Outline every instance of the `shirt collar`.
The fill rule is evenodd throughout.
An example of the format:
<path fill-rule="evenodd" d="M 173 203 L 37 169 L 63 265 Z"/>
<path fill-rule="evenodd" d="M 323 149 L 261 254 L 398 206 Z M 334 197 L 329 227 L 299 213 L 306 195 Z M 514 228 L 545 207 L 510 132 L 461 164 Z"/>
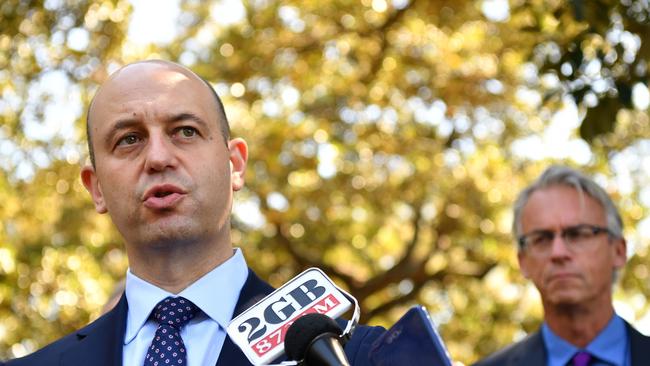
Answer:
<path fill-rule="evenodd" d="M 614 315 L 605 328 L 589 343 L 585 349 L 594 356 L 613 365 L 624 365 L 627 353 L 627 349 L 628 337 L 624 321 L 618 315 Z M 565 366 L 579 349 L 555 334 L 545 322 L 542 326 L 542 335 L 547 351 L 549 359 L 548 366 Z"/>
<path fill-rule="evenodd" d="M 614 315 L 604 330 L 586 347 L 587 351 L 594 355 L 594 356 L 613 365 L 624 365 L 625 358 L 627 354 L 628 335 L 625 323 L 618 315 Z"/>
<path fill-rule="evenodd" d="M 240 292 L 248 276 L 248 268 L 241 250 L 235 247 L 233 256 L 226 261 L 209 272 L 176 295 L 171 293 L 143 280 L 127 270 L 125 290 L 128 304 L 128 313 L 124 344 L 131 343 L 148 319 L 152 311 L 158 302 L 169 296 L 181 296 L 191 301 L 201 309 L 204 314 L 219 324 L 221 328 L 225 329 L 230 321 L 239 297 Z M 218 293 L 218 298 L 214 295 Z"/>
<path fill-rule="evenodd" d="M 545 321 L 542 326 L 542 335 L 547 352 L 548 358 L 548 366 L 563 366 L 568 364 L 570 360 L 578 349 L 555 334 Z"/>

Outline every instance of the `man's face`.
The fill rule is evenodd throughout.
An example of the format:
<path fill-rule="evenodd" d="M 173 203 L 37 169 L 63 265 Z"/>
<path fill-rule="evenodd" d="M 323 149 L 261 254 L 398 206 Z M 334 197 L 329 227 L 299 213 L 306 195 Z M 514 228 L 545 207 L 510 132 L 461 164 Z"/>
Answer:
<path fill-rule="evenodd" d="M 624 265 L 626 260 L 626 245 L 624 239 L 612 239 L 605 233 L 595 235 L 578 248 L 567 245 L 559 234 L 564 229 L 578 225 L 585 224 L 601 227 L 607 227 L 605 210 L 597 201 L 585 194 L 581 194 L 572 187 L 558 185 L 535 191 L 530 197 L 522 211 L 521 221 L 522 233 L 527 234 L 543 230 L 552 231 L 556 234 L 551 245 L 542 253 L 524 248 L 518 254 L 519 264 L 525 276 L 533 281 L 539 291 L 545 305 L 576 305 L 603 301 L 611 304 L 611 290 L 614 271 Z"/>
<path fill-rule="evenodd" d="M 130 65 L 122 69 L 100 89 L 89 112 L 89 124 L 95 156 L 95 168 L 85 167 L 82 171 L 82 180 L 92 196 L 98 213 L 108 212 L 129 246 L 166 246 L 201 240 L 214 241 L 225 240 L 233 193 L 242 187 L 247 154 L 246 146 L 243 140 L 231 140 L 227 147 L 221 132 L 216 103 L 207 86 L 193 74 L 175 65 L 149 62 Z"/>

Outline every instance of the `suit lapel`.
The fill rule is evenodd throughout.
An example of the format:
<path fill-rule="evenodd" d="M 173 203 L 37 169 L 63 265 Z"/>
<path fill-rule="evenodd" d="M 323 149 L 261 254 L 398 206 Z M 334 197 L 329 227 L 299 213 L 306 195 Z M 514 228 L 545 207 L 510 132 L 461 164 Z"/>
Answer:
<path fill-rule="evenodd" d="M 125 295 L 123 294 L 120 300 L 113 310 L 80 330 L 76 334 L 78 342 L 70 347 L 62 353 L 60 366 L 81 366 L 85 365 L 108 366 L 122 366 L 122 359 L 123 341 L 125 332 L 127 311 L 128 307 Z"/>
<path fill-rule="evenodd" d="M 545 346 L 540 332 L 539 330 L 522 341 L 517 351 L 509 361 L 508 366 L 518 366 L 522 365 L 531 366 L 546 366 L 547 359 Z"/>
<path fill-rule="evenodd" d="M 630 343 L 631 361 L 631 366 L 641 366 L 650 365 L 650 338 L 644 335 L 639 332 L 626 322 L 626 324 L 628 331 Z"/>
<path fill-rule="evenodd" d="M 233 342 L 230 337 L 226 337 L 223 345 L 216 366 L 237 365 L 251 365 L 247 358 L 244 354 Z"/>
<path fill-rule="evenodd" d="M 246 281 L 241 291 L 233 316 L 233 318 L 249 308 L 269 294 L 275 289 L 260 279 L 249 268 L 249 273 Z M 224 342 L 216 366 L 244 365 L 250 365 L 250 363 L 239 347 L 235 345 L 228 335 Z"/>

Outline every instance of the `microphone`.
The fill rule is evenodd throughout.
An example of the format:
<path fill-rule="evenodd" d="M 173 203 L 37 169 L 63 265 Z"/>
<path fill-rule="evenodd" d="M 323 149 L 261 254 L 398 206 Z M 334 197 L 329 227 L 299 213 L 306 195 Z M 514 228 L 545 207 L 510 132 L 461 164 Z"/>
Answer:
<path fill-rule="evenodd" d="M 356 299 L 339 288 L 318 268 L 310 268 L 301 273 L 233 319 L 226 329 L 228 335 L 253 365 L 267 365 L 282 355 L 285 350 L 285 337 L 292 324 L 307 315 L 314 313 L 327 318 L 337 318 L 349 310 L 355 304 L 352 319 L 348 322 L 343 333 L 333 319 L 336 330 L 329 324 L 322 327 L 323 319 L 315 321 L 311 317 L 301 321 L 295 331 L 299 333 L 299 338 L 303 337 L 303 333 L 309 331 L 312 336 L 304 347 L 308 354 L 313 353 L 313 349 L 332 348 L 335 355 L 341 347 L 331 343 L 337 337 L 347 340 L 352 334 L 360 316 L 360 311 Z M 331 334 L 321 340 L 315 340 L 322 333 Z M 297 365 L 298 361 L 290 361 L 288 364 Z M 347 362 L 334 365 L 348 366 Z M 312 327 L 319 330 L 312 334 Z M 308 345 L 313 339 L 314 345 Z M 307 365 L 321 365 L 316 363 Z"/>
<path fill-rule="evenodd" d="M 288 358 L 292 360 L 302 361 L 302 364 L 306 366 L 351 366 L 343 350 L 344 344 L 341 343 L 343 330 L 339 326 L 333 319 L 325 315 L 316 313 L 310 313 L 299 318 L 288 328 L 285 338 L 285 351 Z"/>

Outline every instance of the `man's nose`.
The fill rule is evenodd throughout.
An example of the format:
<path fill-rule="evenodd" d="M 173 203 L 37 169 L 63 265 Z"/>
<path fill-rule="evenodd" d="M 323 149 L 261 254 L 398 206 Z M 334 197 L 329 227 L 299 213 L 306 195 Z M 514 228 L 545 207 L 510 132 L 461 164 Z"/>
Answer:
<path fill-rule="evenodd" d="M 554 235 L 552 242 L 550 250 L 550 254 L 552 258 L 561 258 L 565 257 L 570 256 L 571 252 L 568 244 L 560 231 Z"/>
<path fill-rule="evenodd" d="M 166 134 L 157 133 L 149 135 L 149 140 L 147 146 L 145 166 L 146 171 L 151 172 L 158 172 L 166 169 L 175 167 L 177 162 L 175 153 L 174 144 Z"/>

